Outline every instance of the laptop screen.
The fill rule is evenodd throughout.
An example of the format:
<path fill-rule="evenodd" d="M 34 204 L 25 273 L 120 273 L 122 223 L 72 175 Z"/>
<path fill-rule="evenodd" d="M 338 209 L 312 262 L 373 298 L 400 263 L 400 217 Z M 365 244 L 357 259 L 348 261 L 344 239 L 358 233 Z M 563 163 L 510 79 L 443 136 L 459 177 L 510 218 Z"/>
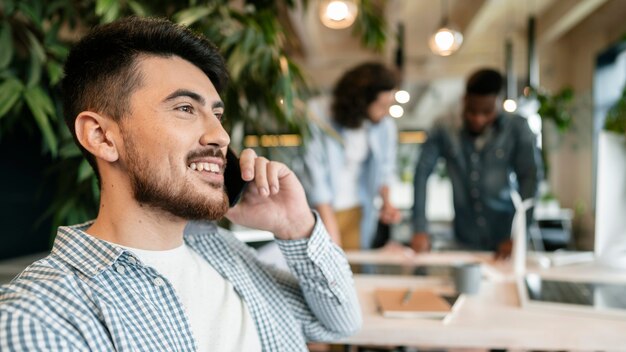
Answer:
<path fill-rule="evenodd" d="M 525 279 L 525 287 L 530 301 L 564 304 L 577 306 L 588 307 L 600 310 L 612 310 L 617 309 L 626 311 L 626 283 L 619 284 L 615 283 L 585 282 L 563 281 L 543 278 L 535 274 L 528 274 Z"/>

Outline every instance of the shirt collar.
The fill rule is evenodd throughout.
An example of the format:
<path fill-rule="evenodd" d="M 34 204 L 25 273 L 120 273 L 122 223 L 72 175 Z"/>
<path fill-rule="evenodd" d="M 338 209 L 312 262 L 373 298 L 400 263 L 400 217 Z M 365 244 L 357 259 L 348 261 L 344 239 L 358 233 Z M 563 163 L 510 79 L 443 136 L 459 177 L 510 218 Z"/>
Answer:
<path fill-rule="evenodd" d="M 218 229 L 217 224 L 213 221 L 198 221 L 190 220 L 186 225 L 184 231 L 184 238 L 185 242 L 193 245 L 200 239 L 208 235 L 217 233 Z"/>
<path fill-rule="evenodd" d="M 89 277 L 93 277 L 112 266 L 116 262 L 119 257 L 127 251 L 121 248 L 102 240 L 96 238 L 84 232 L 94 221 L 90 221 L 82 224 L 71 226 L 62 226 L 58 228 L 57 235 L 55 239 L 51 254 L 58 257 L 75 269 Z"/>

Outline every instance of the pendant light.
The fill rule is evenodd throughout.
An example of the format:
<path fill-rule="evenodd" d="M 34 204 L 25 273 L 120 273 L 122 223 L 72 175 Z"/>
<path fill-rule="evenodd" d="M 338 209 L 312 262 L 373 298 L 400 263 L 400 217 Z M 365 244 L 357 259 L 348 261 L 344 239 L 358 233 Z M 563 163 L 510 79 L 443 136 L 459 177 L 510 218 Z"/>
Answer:
<path fill-rule="evenodd" d="M 440 25 L 437 31 L 431 35 L 429 42 L 430 49 L 434 54 L 442 56 L 449 56 L 458 50 L 461 46 L 463 42 L 463 35 L 454 25 L 450 23 L 448 15 L 447 0 L 442 0 L 442 17 Z"/>
<path fill-rule="evenodd" d="M 320 3 L 319 14 L 321 22 L 327 27 L 333 29 L 343 29 L 352 25 L 357 17 L 358 11 L 356 0 L 325 0 Z"/>

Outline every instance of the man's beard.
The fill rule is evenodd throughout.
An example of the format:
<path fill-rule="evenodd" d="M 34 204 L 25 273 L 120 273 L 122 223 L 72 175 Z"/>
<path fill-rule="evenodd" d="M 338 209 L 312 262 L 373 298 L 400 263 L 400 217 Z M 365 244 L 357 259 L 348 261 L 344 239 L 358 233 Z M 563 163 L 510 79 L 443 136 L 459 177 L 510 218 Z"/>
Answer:
<path fill-rule="evenodd" d="M 228 199 L 226 195 L 222 184 L 206 184 L 221 195 L 221 201 L 205 196 L 203 192 L 197 192 L 194 188 L 186 186 L 191 184 L 183 182 L 182 174 L 180 180 L 167 180 L 159 173 L 157 168 L 151 168 L 145 158 L 141 158 L 130 136 L 125 136 L 127 168 L 135 200 L 140 204 L 163 210 L 177 217 L 189 220 L 217 220 L 223 217 L 229 209 Z M 215 150 L 206 150 L 200 153 L 195 153 L 194 156 L 218 156 L 224 158 L 221 152 L 219 149 Z"/>

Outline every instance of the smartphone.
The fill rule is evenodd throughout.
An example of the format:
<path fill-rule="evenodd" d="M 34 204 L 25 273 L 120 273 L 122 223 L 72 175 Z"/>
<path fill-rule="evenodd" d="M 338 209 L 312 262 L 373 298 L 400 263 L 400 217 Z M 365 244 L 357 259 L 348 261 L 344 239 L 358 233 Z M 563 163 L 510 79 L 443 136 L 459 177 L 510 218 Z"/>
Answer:
<path fill-rule="evenodd" d="M 241 178 L 241 171 L 238 157 L 229 147 L 226 156 L 227 165 L 224 174 L 225 187 L 229 202 L 229 206 L 231 207 L 235 206 L 241 197 L 245 189 L 247 182 Z"/>

